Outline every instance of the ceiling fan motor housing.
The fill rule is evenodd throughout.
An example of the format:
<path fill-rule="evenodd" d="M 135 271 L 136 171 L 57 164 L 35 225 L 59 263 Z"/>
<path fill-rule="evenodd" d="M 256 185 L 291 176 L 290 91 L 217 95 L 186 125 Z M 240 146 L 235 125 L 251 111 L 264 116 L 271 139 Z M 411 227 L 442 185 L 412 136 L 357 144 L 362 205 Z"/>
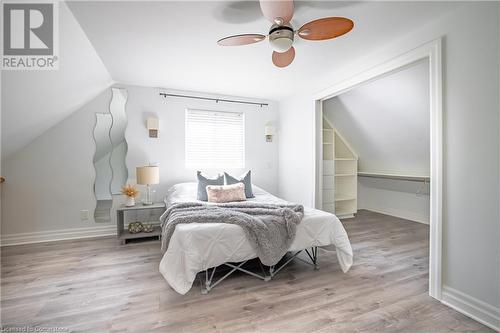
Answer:
<path fill-rule="evenodd" d="M 281 53 L 288 51 L 292 45 L 294 40 L 294 31 L 292 27 L 288 24 L 281 25 L 273 24 L 269 32 L 269 41 L 274 51 Z"/>

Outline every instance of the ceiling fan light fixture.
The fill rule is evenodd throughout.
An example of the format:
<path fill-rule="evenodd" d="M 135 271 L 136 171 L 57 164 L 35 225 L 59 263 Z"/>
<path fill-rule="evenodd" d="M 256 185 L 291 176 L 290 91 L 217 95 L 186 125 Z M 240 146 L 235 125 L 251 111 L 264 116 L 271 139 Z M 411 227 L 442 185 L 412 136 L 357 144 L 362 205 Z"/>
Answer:
<path fill-rule="evenodd" d="M 270 38 L 270 43 L 272 47 L 273 50 L 279 53 L 283 53 L 289 50 L 293 43 L 293 39 L 292 39 L 285 37 L 283 38 L 278 38 L 271 40 Z"/>
<path fill-rule="evenodd" d="M 269 33 L 269 41 L 271 46 L 273 50 L 279 53 L 283 53 L 289 50 L 292 46 L 294 39 L 294 32 L 292 27 L 288 25 L 284 25 L 280 26 L 276 25 L 273 25 Z"/>

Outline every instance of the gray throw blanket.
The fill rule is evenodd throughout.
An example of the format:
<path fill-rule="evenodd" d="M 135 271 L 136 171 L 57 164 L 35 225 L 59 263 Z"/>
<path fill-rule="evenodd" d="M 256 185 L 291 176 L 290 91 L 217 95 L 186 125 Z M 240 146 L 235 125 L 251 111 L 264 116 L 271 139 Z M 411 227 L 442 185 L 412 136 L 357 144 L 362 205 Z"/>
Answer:
<path fill-rule="evenodd" d="M 304 208 L 300 205 L 279 205 L 249 202 L 241 203 L 208 204 L 196 202 L 187 202 L 172 204 L 160 218 L 162 229 L 162 252 L 166 251 L 176 226 L 182 223 L 221 223 L 234 224 L 242 227 L 247 238 L 263 264 L 269 266 L 274 265 L 284 256 L 295 237 L 296 228 L 304 216 Z"/>

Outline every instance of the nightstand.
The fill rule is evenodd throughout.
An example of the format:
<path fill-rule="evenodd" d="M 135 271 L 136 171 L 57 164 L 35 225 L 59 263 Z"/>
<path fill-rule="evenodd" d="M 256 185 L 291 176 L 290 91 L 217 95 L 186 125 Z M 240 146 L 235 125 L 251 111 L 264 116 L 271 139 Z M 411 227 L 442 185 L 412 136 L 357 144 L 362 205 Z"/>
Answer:
<path fill-rule="evenodd" d="M 117 238 L 121 241 L 121 245 L 126 244 L 127 239 L 147 238 L 154 237 L 158 237 L 158 240 L 161 236 L 161 226 L 154 226 L 154 230 L 151 232 L 142 232 L 133 234 L 128 232 L 128 230 L 124 228 L 125 220 L 125 213 L 127 212 L 153 209 L 161 211 L 162 213 L 165 209 L 165 203 L 155 203 L 151 205 L 145 205 L 139 204 L 135 206 L 131 207 L 122 206 L 116 209 L 117 215 Z"/>

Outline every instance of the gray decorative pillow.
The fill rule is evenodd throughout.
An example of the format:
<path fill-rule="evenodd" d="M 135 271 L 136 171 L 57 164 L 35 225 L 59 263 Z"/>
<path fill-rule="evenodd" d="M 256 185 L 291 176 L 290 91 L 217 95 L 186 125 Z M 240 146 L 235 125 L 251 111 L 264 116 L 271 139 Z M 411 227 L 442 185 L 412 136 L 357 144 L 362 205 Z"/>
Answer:
<path fill-rule="evenodd" d="M 207 201 L 208 199 L 206 188 L 209 185 L 224 185 L 224 176 L 222 175 L 218 175 L 217 178 L 212 179 L 203 176 L 200 171 L 197 171 L 198 187 L 197 195 L 197 199 L 203 201 Z"/>
<path fill-rule="evenodd" d="M 240 177 L 240 179 L 237 179 L 225 172 L 224 173 L 226 184 L 227 185 L 235 184 L 240 182 L 244 184 L 245 186 L 245 196 L 248 198 L 254 198 L 254 196 L 252 188 L 251 175 L 251 171 L 249 170 L 246 174 Z"/>

